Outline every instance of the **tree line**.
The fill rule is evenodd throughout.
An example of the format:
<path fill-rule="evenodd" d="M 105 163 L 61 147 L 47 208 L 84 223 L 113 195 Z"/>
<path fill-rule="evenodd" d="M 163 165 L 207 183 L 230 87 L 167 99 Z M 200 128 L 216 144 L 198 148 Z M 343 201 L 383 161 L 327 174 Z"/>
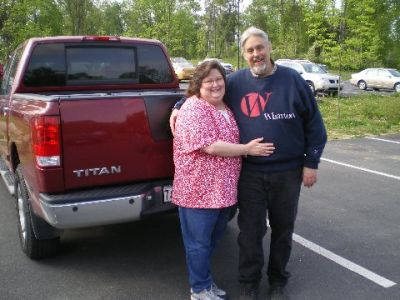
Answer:
<path fill-rule="evenodd" d="M 330 67 L 354 70 L 375 66 L 400 68 L 400 0 L 253 0 L 244 10 L 241 4 L 243 0 L 59 0 L 0 0 L 0 61 L 4 61 L 15 47 L 28 38 L 32 37 L 62 35 L 115 35 L 158 39 L 164 43 L 172 56 L 183 56 L 189 59 L 200 59 L 206 57 L 218 57 L 227 59 L 236 64 L 239 60 L 238 51 L 238 37 L 240 32 L 252 25 L 267 31 L 273 44 L 273 58 L 303 58 L 326 64 Z"/>

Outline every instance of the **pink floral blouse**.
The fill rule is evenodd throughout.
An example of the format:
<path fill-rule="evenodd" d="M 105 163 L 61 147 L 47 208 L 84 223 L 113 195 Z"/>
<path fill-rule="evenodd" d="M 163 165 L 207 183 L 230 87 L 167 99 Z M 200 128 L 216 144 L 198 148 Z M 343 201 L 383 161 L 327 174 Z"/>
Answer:
<path fill-rule="evenodd" d="M 180 110 L 176 123 L 176 130 L 174 140 L 174 153 L 175 173 L 173 186 L 172 201 L 179 206 L 190 208 L 222 208 L 234 205 L 237 201 L 237 187 L 241 163 L 241 157 L 226 157 L 210 155 L 200 150 L 219 140 L 234 143 L 239 143 L 239 134 L 237 125 L 232 113 L 228 108 L 224 114 L 206 101 L 193 96 L 187 99 Z"/>

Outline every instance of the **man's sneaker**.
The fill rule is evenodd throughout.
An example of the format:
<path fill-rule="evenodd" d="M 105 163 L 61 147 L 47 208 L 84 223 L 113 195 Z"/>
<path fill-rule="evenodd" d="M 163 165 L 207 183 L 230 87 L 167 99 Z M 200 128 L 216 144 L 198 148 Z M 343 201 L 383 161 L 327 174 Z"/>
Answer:
<path fill-rule="evenodd" d="M 227 296 L 227 295 L 226 291 L 225 291 L 221 289 L 214 283 L 212 283 L 211 287 L 211 291 L 216 295 L 222 298 L 226 298 Z"/>
<path fill-rule="evenodd" d="M 269 289 L 269 299 L 274 300 L 289 300 L 289 298 L 286 294 L 285 291 L 284 286 L 278 285 L 272 285 Z"/>
<path fill-rule="evenodd" d="M 240 289 L 240 300 L 256 300 L 258 296 L 259 284 L 249 283 L 245 284 L 241 284 Z"/>
<path fill-rule="evenodd" d="M 216 295 L 224 299 L 228 296 L 227 295 L 226 291 L 225 291 L 221 289 L 214 283 L 212 283 L 210 290 Z M 191 294 L 194 294 L 193 289 L 191 289 Z"/>
<path fill-rule="evenodd" d="M 208 290 L 205 289 L 198 293 L 195 293 L 195 292 L 191 290 L 191 300 L 220 300 L 224 299 L 220 297 L 213 292 L 211 288 Z"/>

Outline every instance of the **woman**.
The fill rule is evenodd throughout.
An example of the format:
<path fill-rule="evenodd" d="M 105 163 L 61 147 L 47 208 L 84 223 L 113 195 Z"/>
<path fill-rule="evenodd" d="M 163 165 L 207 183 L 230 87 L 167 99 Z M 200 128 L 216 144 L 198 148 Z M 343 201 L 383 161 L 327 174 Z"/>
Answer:
<path fill-rule="evenodd" d="M 209 267 L 211 254 L 225 229 L 230 215 L 230 209 L 237 203 L 237 187 L 242 155 L 267 156 L 271 154 L 274 148 L 271 144 L 261 143 L 262 138 L 255 139 L 247 144 L 239 144 L 239 134 L 236 122 L 231 111 L 223 102 L 226 81 L 224 69 L 216 60 L 204 62 L 198 66 L 186 92 L 187 99 L 180 110 L 176 123 L 174 141 L 174 153 L 175 173 L 172 200 L 179 208 L 179 214 L 191 289 L 191 300 L 207 300 L 222 299 L 226 296 L 226 292 L 218 288 L 212 278 Z"/>

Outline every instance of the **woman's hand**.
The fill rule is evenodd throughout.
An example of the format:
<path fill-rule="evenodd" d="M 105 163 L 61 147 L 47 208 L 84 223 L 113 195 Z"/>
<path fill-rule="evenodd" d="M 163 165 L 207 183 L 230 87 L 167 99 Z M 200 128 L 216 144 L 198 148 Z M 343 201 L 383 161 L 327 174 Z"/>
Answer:
<path fill-rule="evenodd" d="M 246 154 L 244 155 L 261 156 L 269 156 L 274 153 L 275 148 L 273 143 L 262 143 L 263 139 L 262 136 L 261 138 L 257 138 L 253 140 L 246 144 Z"/>

